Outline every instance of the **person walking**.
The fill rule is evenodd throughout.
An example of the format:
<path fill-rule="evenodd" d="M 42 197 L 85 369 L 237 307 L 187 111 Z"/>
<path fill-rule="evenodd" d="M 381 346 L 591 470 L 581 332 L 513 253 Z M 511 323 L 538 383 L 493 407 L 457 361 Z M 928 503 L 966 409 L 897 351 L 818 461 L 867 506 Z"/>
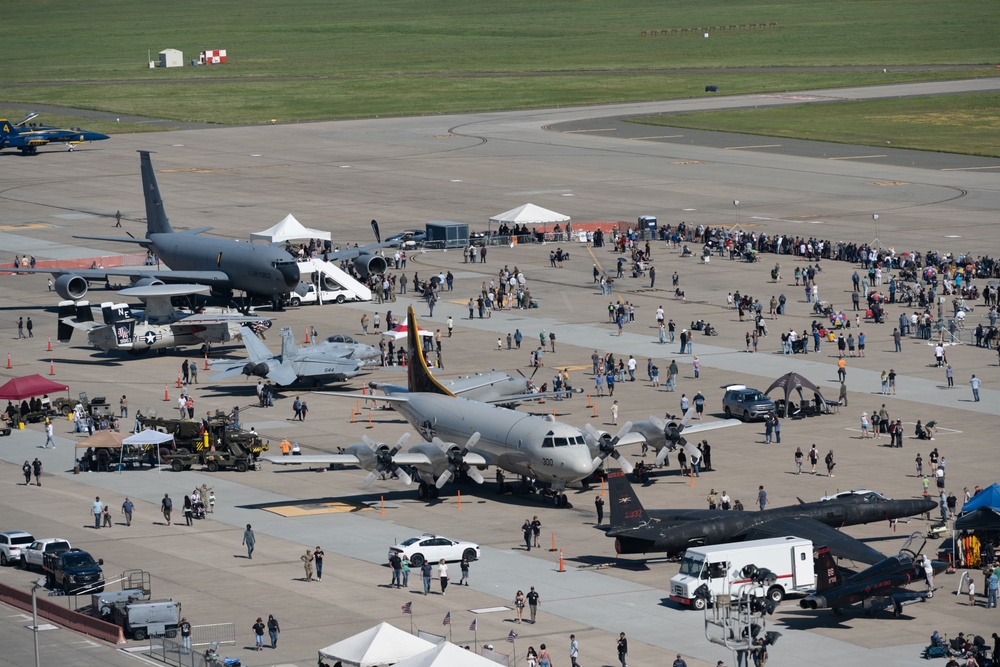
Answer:
<path fill-rule="evenodd" d="M 977 378 L 975 374 L 972 374 L 970 381 L 970 386 L 971 386 L 974 399 L 974 402 L 979 402 L 980 400 L 979 391 L 981 382 L 979 378 Z"/>
<path fill-rule="evenodd" d="M 32 463 L 32 469 L 35 479 L 36 486 L 41 486 L 40 479 L 42 472 L 42 464 L 40 460 L 36 457 Z"/>
<path fill-rule="evenodd" d="M 540 597 L 534 586 L 531 586 L 529 592 L 526 597 L 530 613 L 530 622 L 535 625 L 536 619 L 537 609 L 540 603 Z"/>
<path fill-rule="evenodd" d="M 431 564 L 426 559 L 421 568 L 421 573 L 424 591 L 424 596 L 429 595 L 431 586 L 432 570 Z"/>
<path fill-rule="evenodd" d="M 32 473 L 32 467 L 31 462 L 26 460 L 22 468 L 22 473 L 25 479 L 25 486 L 30 485 Z"/>
<path fill-rule="evenodd" d="M 180 633 L 182 638 L 182 650 L 185 655 L 190 654 L 191 650 L 191 624 L 187 621 L 186 617 L 182 617 L 179 626 Z"/>
<path fill-rule="evenodd" d="M 464 556 L 460 564 L 461 577 L 458 585 L 462 585 L 469 586 L 468 580 L 469 580 L 470 565 L 469 560 Z"/>
<path fill-rule="evenodd" d="M 580 667 L 578 663 L 579 653 L 579 644 L 575 637 L 575 634 L 570 634 L 570 641 L 569 654 L 571 662 L 571 667 Z"/>
<path fill-rule="evenodd" d="M 444 558 L 439 560 L 438 571 L 441 589 L 441 594 L 445 595 L 449 581 L 448 574 L 448 566 Z"/>
<path fill-rule="evenodd" d="M 186 526 L 193 526 L 193 504 L 190 496 L 184 495 L 183 510 L 185 521 Z"/>
<path fill-rule="evenodd" d="M 278 637 L 280 631 L 280 627 L 278 622 L 273 615 L 269 615 L 267 623 L 267 628 L 272 649 L 276 649 Z"/>
<path fill-rule="evenodd" d="M 604 511 L 604 507 L 605 503 L 602 497 L 599 494 L 595 499 L 595 505 L 597 516 L 597 525 L 600 526 L 603 522 Z"/>
<path fill-rule="evenodd" d="M 316 546 L 313 552 L 313 556 L 316 570 L 316 579 L 319 583 L 322 579 L 323 560 L 324 553 L 320 546 Z"/>
<path fill-rule="evenodd" d="M 131 526 L 131 522 L 134 509 L 134 504 L 127 496 L 122 505 L 121 511 L 124 516 L 126 520 L 126 526 Z"/>
<path fill-rule="evenodd" d="M 410 562 L 407 556 L 404 554 L 401 559 L 401 568 L 402 584 L 403 588 L 408 588 L 408 582 L 410 571 Z"/>
<path fill-rule="evenodd" d="M 300 558 L 303 564 L 306 582 L 311 584 L 313 576 L 313 569 L 314 557 L 311 550 L 307 550 Z M 394 579 L 395 577 L 395 571 L 394 573 Z"/>
<path fill-rule="evenodd" d="M 398 552 L 393 552 L 389 557 L 389 563 L 391 571 L 391 579 L 390 588 L 400 588 L 401 586 L 402 562 Z"/>
<path fill-rule="evenodd" d="M 103 511 L 104 506 L 99 497 L 95 497 L 95 501 L 91 504 L 91 512 L 94 518 L 94 529 L 100 529 L 101 516 Z"/>
<path fill-rule="evenodd" d="M 816 475 L 816 468 L 818 461 L 818 451 L 814 443 L 808 454 L 808 456 L 811 468 L 811 474 Z"/>
<path fill-rule="evenodd" d="M 825 462 L 828 476 L 833 478 L 834 474 L 833 471 L 836 464 L 834 458 L 832 448 L 825 457 Z"/>
<path fill-rule="evenodd" d="M 54 428 L 52 422 L 47 419 L 45 427 L 46 439 L 43 448 L 49 448 L 50 444 L 53 449 L 55 448 L 55 443 L 53 437 Z"/>
<path fill-rule="evenodd" d="M 617 641 L 617 647 L 618 657 L 621 667 L 627 667 L 627 663 L 628 645 L 626 636 L 624 632 L 620 632 L 619 638 Z"/>
<path fill-rule="evenodd" d="M 532 541 L 532 535 L 533 531 L 532 529 L 531 522 L 527 519 L 525 519 L 522 529 L 523 537 L 525 545 L 527 551 L 531 551 Z"/>
<path fill-rule="evenodd" d="M 796 468 L 796 475 L 800 475 L 804 461 L 804 454 L 801 450 L 801 447 L 797 447 L 794 456 L 794 460 Z"/>
<path fill-rule="evenodd" d="M 762 485 L 760 485 L 757 497 L 757 504 L 760 511 L 764 511 L 766 508 L 768 500 L 767 498 L 767 494 Z"/>
<path fill-rule="evenodd" d="M 522 590 L 518 590 L 515 596 L 514 603 L 517 616 L 517 623 L 522 623 L 523 612 L 525 605 L 525 597 Z"/>
<path fill-rule="evenodd" d="M 258 617 L 252 628 L 255 635 L 255 650 L 259 652 L 263 647 L 263 640 L 266 627 L 261 617 Z"/>
<path fill-rule="evenodd" d="M 251 526 L 251 524 L 247 524 L 243 535 L 243 539 L 242 543 L 247 547 L 247 558 L 252 560 L 252 554 L 255 547 L 255 536 Z"/>
<path fill-rule="evenodd" d="M 108 505 L 104 505 L 102 513 L 102 526 L 108 528 L 112 527 L 112 522 L 110 512 L 110 508 Z"/>
<path fill-rule="evenodd" d="M 612 421 L 612 425 L 617 425 L 618 423 L 619 409 L 620 411 L 619 405 L 617 400 L 615 400 L 612 405 L 611 408 Z"/>
<path fill-rule="evenodd" d="M 954 387 L 954 373 L 953 369 L 949 364 L 946 368 L 946 375 L 947 385 L 949 388 Z"/>

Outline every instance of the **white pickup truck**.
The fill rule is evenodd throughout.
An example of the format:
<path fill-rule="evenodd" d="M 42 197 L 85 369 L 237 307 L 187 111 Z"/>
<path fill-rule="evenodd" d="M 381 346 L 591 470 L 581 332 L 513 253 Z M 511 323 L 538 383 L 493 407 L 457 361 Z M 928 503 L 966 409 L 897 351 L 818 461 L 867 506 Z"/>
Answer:
<path fill-rule="evenodd" d="M 71 545 L 67 540 L 60 538 L 47 538 L 34 541 L 28 546 L 22 549 L 23 560 L 22 561 L 22 567 L 29 570 L 32 569 L 43 570 L 43 559 L 45 553 L 56 553 L 71 550 Z"/>

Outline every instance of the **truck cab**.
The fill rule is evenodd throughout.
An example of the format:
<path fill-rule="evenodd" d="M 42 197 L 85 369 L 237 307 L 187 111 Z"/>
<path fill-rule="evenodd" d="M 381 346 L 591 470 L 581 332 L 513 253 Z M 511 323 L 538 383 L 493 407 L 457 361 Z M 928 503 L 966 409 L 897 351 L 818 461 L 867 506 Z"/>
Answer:
<path fill-rule="evenodd" d="M 104 588 L 103 559 L 95 560 L 89 553 L 80 549 L 74 548 L 66 551 L 47 553 L 43 556 L 44 569 L 48 586 L 53 589 L 62 589 L 66 595 L 76 595 L 82 593 L 102 592 Z"/>

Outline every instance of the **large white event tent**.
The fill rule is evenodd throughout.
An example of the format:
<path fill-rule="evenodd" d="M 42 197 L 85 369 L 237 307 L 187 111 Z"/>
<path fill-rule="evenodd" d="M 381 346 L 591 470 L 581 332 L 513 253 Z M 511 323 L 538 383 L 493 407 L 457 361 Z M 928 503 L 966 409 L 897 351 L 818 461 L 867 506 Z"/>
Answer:
<path fill-rule="evenodd" d="M 385 665 L 391 665 L 434 648 L 435 644 L 410 634 L 387 623 L 383 622 L 376 626 L 319 650 L 319 660 L 339 661 L 346 667 L 381 667 Z"/>
<path fill-rule="evenodd" d="M 266 240 L 272 243 L 280 243 L 290 240 L 319 239 L 330 241 L 332 237 L 330 232 L 323 231 L 304 227 L 292 214 L 288 214 L 285 218 L 269 229 L 251 234 L 251 240 Z"/>
<path fill-rule="evenodd" d="M 531 203 L 527 203 L 521 206 L 488 218 L 490 222 L 504 223 L 522 225 L 543 225 L 543 232 L 547 224 L 571 221 L 571 217 L 554 211 L 537 206 Z"/>

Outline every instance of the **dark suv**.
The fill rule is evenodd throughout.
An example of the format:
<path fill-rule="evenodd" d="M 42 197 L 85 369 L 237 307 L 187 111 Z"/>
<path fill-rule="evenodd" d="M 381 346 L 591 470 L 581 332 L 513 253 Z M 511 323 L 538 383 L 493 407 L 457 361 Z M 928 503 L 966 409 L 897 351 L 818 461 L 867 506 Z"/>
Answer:
<path fill-rule="evenodd" d="M 723 398 L 723 410 L 727 418 L 738 418 L 746 422 L 756 419 L 762 419 L 775 410 L 775 404 L 764 394 L 758 390 L 739 385 L 734 385 L 727 388 Z"/>

